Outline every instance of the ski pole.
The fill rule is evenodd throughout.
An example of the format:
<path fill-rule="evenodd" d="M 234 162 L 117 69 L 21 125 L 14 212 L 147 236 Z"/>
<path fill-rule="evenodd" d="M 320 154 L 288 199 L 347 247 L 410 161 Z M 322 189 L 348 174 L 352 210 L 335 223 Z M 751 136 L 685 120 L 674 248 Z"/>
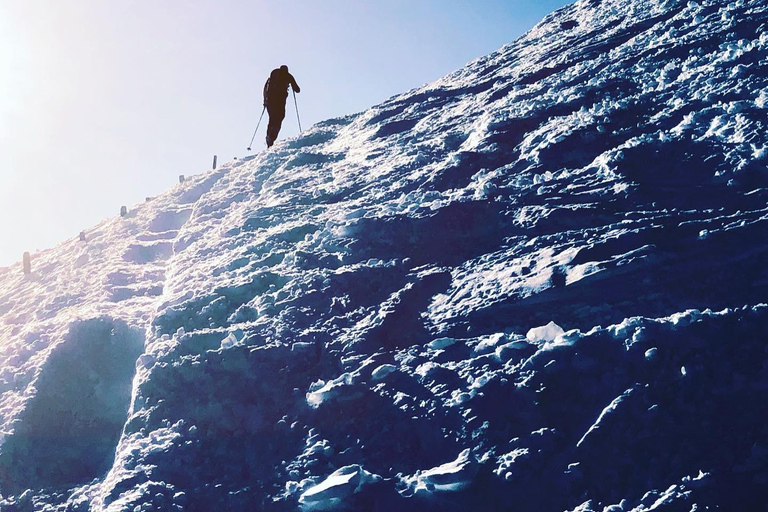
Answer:
<path fill-rule="evenodd" d="M 264 106 L 260 117 L 253 135 L 248 147 L 247 148 L 248 151 L 251 151 L 251 146 L 255 137 L 263 117 L 264 113 L 266 109 L 266 106 Z"/>
<path fill-rule="evenodd" d="M 302 132 L 299 114 L 297 102 L 295 92 L 292 87 L 292 89 L 291 89 L 293 94 L 297 117 L 300 133 Z"/>

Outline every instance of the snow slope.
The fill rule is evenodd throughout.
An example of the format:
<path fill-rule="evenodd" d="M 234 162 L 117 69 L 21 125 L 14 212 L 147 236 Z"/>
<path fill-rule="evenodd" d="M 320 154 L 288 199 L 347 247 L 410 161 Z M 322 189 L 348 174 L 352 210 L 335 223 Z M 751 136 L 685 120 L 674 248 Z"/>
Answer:
<path fill-rule="evenodd" d="M 19 266 L 0 270 L 0 508 L 4 511 L 287 510 L 627 511 L 756 510 L 768 503 L 768 362 L 766 109 L 768 105 L 768 1 L 581 0 L 550 15 L 522 38 L 432 84 L 391 99 L 360 114 L 325 121 L 269 150 L 199 175 L 87 231 L 85 243 L 74 239 L 32 257 L 33 274 L 24 277 Z"/>

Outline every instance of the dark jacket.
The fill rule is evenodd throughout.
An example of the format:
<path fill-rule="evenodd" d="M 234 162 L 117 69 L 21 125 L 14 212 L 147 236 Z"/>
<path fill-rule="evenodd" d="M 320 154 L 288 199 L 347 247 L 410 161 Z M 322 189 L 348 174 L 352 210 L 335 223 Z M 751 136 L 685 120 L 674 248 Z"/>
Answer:
<path fill-rule="evenodd" d="M 272 71 L 269 78 L 265 84 L 263 93 L 264 99 L 264 106 L 275 105 L 284 105 L 288 94 L 288 87 L 291 86 L 296 93 L 300 92 L 300 88 L 291 74 L 285 68 L 277 68 Z"/>

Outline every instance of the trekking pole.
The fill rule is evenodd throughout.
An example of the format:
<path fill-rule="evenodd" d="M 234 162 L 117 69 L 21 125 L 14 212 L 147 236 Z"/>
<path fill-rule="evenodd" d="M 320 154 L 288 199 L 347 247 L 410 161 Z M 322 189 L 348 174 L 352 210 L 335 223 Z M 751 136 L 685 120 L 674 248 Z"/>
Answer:
<path fill-rule="evenodd" d="M 249 145 L 247 148 L 248 151 L 251 151 L 251 146 L 255 137 L 266 109 L 266 106 L 264 106 L 260 117 L 253 135 Z"/>
<path fill-rule="evenodd" d="M 302 132 L 299 114 L 297 102 L 295 92 L 292 87 L 292 89 L 291 89 L 293 94 L 297 117 L 300 133 Z"/>

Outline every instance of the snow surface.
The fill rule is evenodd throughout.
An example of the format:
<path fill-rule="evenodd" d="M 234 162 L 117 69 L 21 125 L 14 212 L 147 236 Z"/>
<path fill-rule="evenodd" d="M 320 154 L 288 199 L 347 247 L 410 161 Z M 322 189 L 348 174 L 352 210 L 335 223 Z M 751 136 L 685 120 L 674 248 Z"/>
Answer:
<path fill-rule="evenodd" d="M 31 276 L 18 265 L 0 271 L 0 511 L 479 510 L 553 511 L 758 510 L 768 503 L 768 271 L 767 151 L 768 1 L 581 0 L 550 15 L 520 39 L 430 85 L 405 93 L 359 114 L 318 123 L 299 137 L 191 178 L 130 211 L 86 230 L 86 242 L 75 239 L 33 255 Z"/>

